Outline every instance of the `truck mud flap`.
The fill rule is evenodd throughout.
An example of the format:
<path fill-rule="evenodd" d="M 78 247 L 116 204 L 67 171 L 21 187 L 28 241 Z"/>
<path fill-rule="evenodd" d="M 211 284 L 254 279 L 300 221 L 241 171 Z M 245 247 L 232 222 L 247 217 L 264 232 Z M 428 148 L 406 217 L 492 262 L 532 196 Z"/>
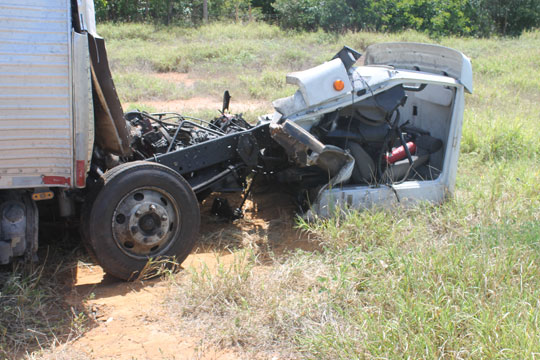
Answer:
<path fill-rule="evenodd" d="M 109 67 L 106 49 L 104 39 L 88 34 L 91 63 L 92 76 L 94 88 L 94 105 L 96 124 L 95 122 L 96 133 L 95 140 L 97 145 L 104 150 L 108 151 L 117 155 L 124 156 L 131 154 L 129 138 L 129 133 L 124 116 L 123 110 L 116 91 Z"/>

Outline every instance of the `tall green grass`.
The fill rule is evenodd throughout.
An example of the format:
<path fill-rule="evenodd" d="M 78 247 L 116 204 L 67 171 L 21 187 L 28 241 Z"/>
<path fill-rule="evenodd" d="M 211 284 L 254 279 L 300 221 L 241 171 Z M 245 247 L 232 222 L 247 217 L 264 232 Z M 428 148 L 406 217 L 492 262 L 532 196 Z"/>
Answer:
<path fill-rule="evenodd" d="M 483 163 L 468 154 L 461 169 L 456 198 L 438 206 L 422 204 L 410 209 L 399 208 L 345 213 L 340 217 L 309 223 L 300 222 L 299 227 L 317 236 L 324 251 L 311 253 L 299 251 L 276 258 L 270 267 L 259 269 L 257 256 L 252 255 L 247 263 L 240 261 L 233 267 L 222 266 L 216 274 L 203 270 L 194 272 L 177 281 L 170 303 L 183 319 L 186 328 L 196 329 L 213 344 L 236 347 L 250 354 L 288 356 L 317 359 L 386 358 L 504 358 L 525 359 L 540 351 L 540 214 L 540 173 L 531 170 L 528 160 L 522 159 L 512 163 Z"/>

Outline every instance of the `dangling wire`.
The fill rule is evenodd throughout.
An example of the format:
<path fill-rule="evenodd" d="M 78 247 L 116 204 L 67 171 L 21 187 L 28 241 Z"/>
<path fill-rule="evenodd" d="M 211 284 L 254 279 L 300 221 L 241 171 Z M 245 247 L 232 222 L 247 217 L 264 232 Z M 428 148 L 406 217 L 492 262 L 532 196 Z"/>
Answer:
<path fill-rule="evenodd" d="M 353 116 L 351 113 L 349 116 L 347 127 L 347 135 L 345 138 L 345 143 L 344 148 L 347 149 L 348 147 L 349 136 L 348 135 L 350 132 Z M 354 86 L 354 80 L 353 83 L 353 90 L 351 93 L 351 97 L 352 97 L 351 101 L 351 105 L 354 104 L 355 93 Z M 356 159 L 355 160 L 356 162 Z"/>

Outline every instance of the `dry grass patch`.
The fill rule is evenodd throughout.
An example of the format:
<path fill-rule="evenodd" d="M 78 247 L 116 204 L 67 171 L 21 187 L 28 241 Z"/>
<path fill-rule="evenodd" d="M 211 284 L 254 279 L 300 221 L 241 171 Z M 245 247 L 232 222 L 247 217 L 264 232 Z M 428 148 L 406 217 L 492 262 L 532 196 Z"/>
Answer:
<path fill-rule="evenodd" d="M 59 296 L 62 292 L 62 285 L 59 279 L 66 270 L 65 265 L 47 264 L 36 266 L 30 264 L 16 267 L 10 272 L 0 272 L 0 356 L 7 359 L 12 358 L 18 358 L 24 355 L 30 355 L 35 351 L 42 349 L 47 349 L 51 346 L 58 346 L 81 335 L 87 323 L 87 319 L 82 308 L 68 307 Z"/>

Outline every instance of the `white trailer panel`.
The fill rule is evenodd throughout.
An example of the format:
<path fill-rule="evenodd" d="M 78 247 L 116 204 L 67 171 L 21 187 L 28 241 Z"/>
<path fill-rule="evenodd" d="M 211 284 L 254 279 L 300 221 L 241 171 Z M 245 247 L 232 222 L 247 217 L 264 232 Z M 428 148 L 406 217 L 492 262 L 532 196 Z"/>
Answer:
<path fill-rule="evenodd" d="M 71 55 L 71 18 L 69 0 L 0 0 L 0 188 L 12 188 L 54 186 L 70 186 L 73 182 L 73 173 Z"/>

